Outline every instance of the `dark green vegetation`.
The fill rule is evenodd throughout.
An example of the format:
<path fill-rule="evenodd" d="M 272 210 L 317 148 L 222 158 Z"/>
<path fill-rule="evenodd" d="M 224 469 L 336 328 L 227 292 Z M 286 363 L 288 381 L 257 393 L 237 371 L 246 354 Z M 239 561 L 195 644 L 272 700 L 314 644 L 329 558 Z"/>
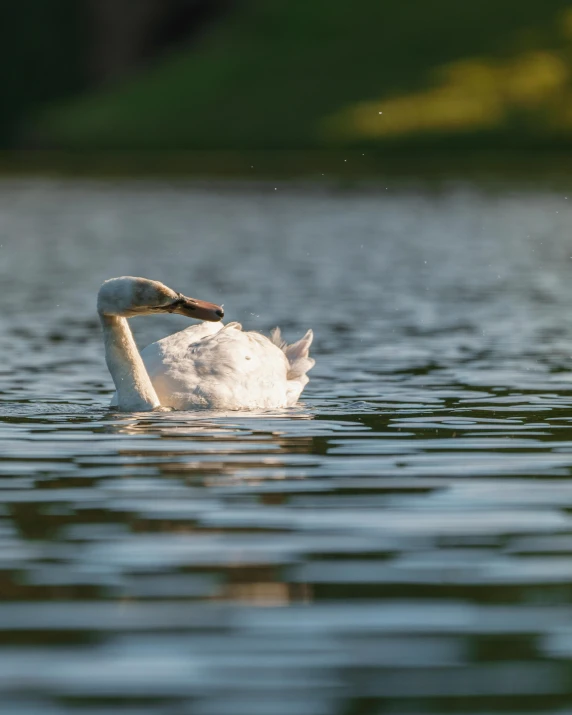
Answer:
<path fill-rule="evenodd" d="M 86 44 L 87 27 L 79 0 L 18 0 L 18 2 L 2 2 L 0 25 L 0 81 L 2 94 L 0 101 L 0 147 L 17 142 L 21 118 L 32 114 L 44 103 L 55 98 L 63 98 L 79 92 L 87 86 L 88 74 L 83 48 Z"/>
<path fill-rule="evenodd" d="M 555 148 L 568 145 L 572 136 L 572 91 L 569 86 L 572 46 L 568 4 L 562 0 L 482 0 L 463 4 L 455 0 L 395 0 L 381 3 L 377 0 L 255 0 L 241 4 L 189 48 L 172 54 L 118 85 L 51 106 L 30 118 L 22 134 L 25 145 L 42 148 L 96 150 L 178 150 L 182 149 L 261 150 L 379 146 L 383 148 L 428 147 L 436 150 L 495 148 Z M 386 116 L 395 123 L 392 132 L 362 127 L 354 112 L 377 114 L 376 108 L 389 102 Z M 422 94 L 437 86 L 445 90 L 436 97 Z M 411 115 L 418 117 L 409 128 L 400 128 Z M 390 103 L 403 96 L 408 100 L 399 106 Z M 452 67 L 456 81 L 447 78 Z"/>

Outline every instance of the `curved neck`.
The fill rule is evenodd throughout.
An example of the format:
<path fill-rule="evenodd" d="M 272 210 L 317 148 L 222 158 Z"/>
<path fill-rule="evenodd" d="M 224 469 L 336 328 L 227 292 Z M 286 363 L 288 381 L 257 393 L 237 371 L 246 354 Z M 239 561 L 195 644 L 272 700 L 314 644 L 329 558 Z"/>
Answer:
<path fill-rule="evenodd" d="M 107 365 L 116 387 L 118 400 L 118 409 L 125 411 L 148 411 L 161 405 L 147 372 L 126 319 L 119 316 L 100 314 L 103 330 Z"/>

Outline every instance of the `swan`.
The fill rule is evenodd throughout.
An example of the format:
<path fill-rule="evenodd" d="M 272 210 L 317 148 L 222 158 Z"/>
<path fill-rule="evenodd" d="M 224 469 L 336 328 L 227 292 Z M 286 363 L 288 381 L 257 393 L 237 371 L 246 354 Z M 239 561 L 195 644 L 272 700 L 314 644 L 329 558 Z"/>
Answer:
<path fill-rule="evenodd" d="M 268 409 L 288 407 L 295 404 L 309 379 L 306 374 L 316 362 L 308 356 L 313 334 L 310 329 L 296 344 L 288 345 L 282 340 L 280 330 L 276 327 L 270 339 L 256 332 L 243 332 L 241 324 L 234 322 L 223 325 L 220 321 L 225 316 L 221 306 L 183 296 L 160 282 L 139 277 L 124 276 L 104 281 L 98 293 L 97 308 L 103 328 L 106 362 L 116 388 L 111 404 L 122 411 L 148 411 L 160 408 L 183 410 L 206 408 L 221 410 Z M 139 352 L 128 323 L 128 318 L 159 313 L 176 313 L 204 321 L 157 341 Z"/>

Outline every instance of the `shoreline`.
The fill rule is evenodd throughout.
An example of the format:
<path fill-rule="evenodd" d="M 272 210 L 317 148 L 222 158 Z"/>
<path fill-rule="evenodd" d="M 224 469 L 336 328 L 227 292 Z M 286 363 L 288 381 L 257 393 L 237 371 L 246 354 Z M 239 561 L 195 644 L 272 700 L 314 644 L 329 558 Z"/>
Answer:
<path fill-rule="evenodd" d="M 147 180 L 188 181 L 201 184 L 230 184 L 262 186 L 272 181 L 300 184 L 347 186 L 374 186 L 389 180 L 409 183 L 444 182 L 474 180 L 503 183 L 511 181 L 521 184 L 568 183 L 572 181 L 572 151 L 537 151 L 526 154 L 513 152 L 483 151 L 446 153 L 429 151 L 381 153 L 353 150 L 331 151 L 195 151 L 173 152 L 103 152 L 15 151 L 0 152 L 0 179 L 31 178 L 115 180 Z"/>

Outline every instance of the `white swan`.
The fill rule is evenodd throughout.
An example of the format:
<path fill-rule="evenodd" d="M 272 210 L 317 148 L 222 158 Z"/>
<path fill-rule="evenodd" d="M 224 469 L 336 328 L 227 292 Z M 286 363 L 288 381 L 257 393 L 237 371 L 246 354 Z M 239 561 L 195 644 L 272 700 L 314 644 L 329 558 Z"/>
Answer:
<path fill-rule="evenodd" d="M 281 408 L 295 404 L 308 380 L 306 373 L 316 362 L 308 356 L 313 337 L 311 329 L 299 342 L 288 346 L 281 338 L 279 329 L 275 329 L 270 339 L 256 332 L 243 332 L 239 323 L 222 324 L 223 310 L 217 305 L 185 297 L 159 282 L 137 277 L 126 276 L 105 281 L 99 290 L 97 307 L 103 328 L 107 364 L 117 390 L 111 404 L 124 411 L 146 411 L 161 407 L 181 410 L 206 408 L 227 410 Z M 148 346 L 139 354 L 126 318 L 159 312 L 177 313 L 207 321 L 173 334 Z"/>

